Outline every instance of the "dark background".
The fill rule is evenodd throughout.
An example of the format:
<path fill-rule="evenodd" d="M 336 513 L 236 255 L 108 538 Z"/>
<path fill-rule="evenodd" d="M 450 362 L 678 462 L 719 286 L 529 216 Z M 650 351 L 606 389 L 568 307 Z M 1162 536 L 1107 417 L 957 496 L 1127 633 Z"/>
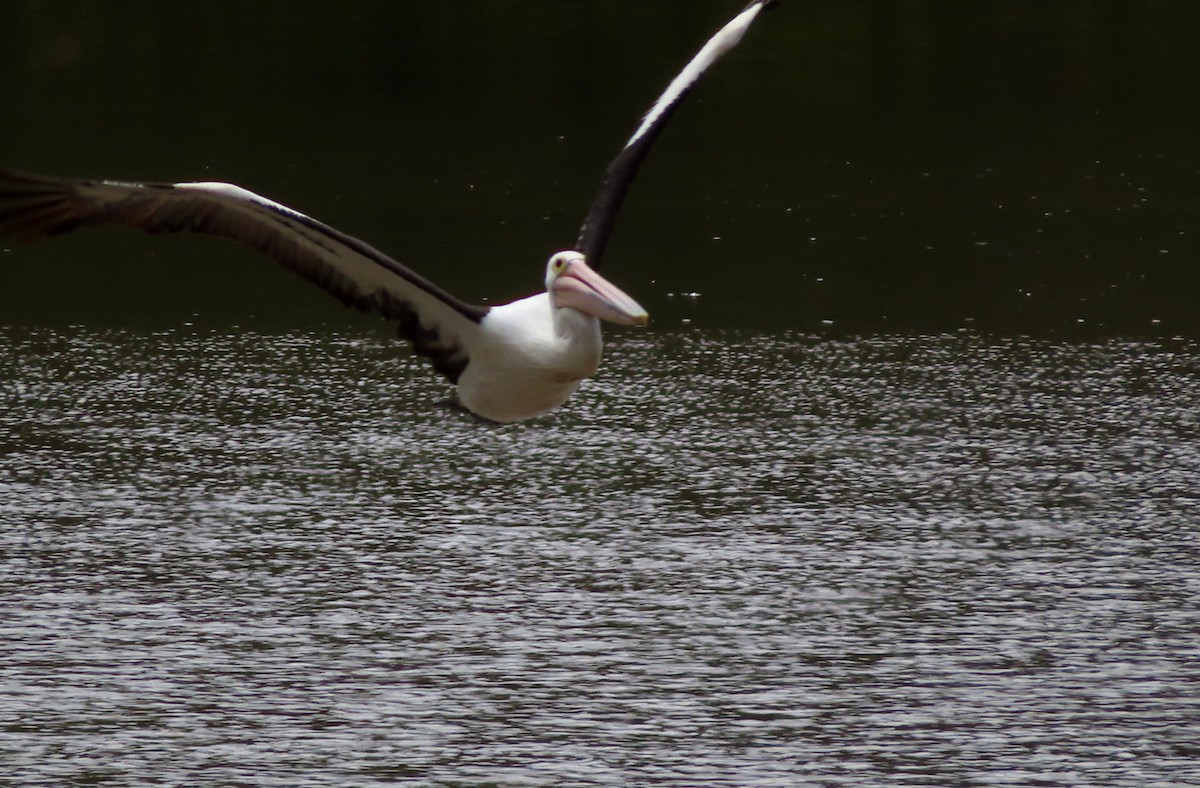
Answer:
<path fill-rule="evenodd" d="M 1200 5 L 1189 0 L 1126 2 L 1111 0 L 783 0 L 705 80 L 667 128 L 632 192 L 607 255 L 606 273 L 648 307 L 657 325 L 867 334 L 943 332 L 968 327 L 1001 334 L 1127 336 L 1200 334 L 1197 215 L 1200 210 Z M 358 2 L 121 2 L 6 0 L 0 7 L 0 164 L 36 172 L 132 179 L 231 180 L 366 239 L 464 298 L 506 300 L 538 289 L 548 254 L 571 244 L 602 171 L 660 90 L 712 32 L 742 7 L 742 0 Z M 347 325 L 362 320 L 308 285 L 245 251 L 207 239 L 156 239 L 115 229 L 94 231 L 0 254 L 0 323 L 168 326 L 186 322 L 279 328 Z"/>

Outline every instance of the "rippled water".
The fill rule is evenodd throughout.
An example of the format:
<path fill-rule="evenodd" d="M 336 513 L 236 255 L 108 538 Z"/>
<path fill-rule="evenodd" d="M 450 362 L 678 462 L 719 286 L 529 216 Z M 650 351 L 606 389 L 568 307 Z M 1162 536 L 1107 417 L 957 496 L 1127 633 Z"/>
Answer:
<path fill-rule="evenodd" d="M 617 335 L 600 376 L 560 413 L 532 425 L 488 427 L 442 405 L 443 386 L 383 335 L 0 329 L 0 762 L 13 783 L 336 785 L 430 784 L 1027 785 L 1200 785 L 1200 549 L 1200 349 L 1192 342 L 1074 344 L 963 335 L 855 340 L 694 332 Z"/>

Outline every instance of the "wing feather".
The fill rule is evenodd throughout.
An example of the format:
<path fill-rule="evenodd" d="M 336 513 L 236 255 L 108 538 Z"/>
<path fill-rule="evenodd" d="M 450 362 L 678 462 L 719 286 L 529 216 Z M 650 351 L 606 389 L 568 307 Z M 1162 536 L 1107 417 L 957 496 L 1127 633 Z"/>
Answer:
<path fill-rule="evenodd" d="M 471 340 L 489 308 L 466 304 L 371 246 L 303 214 L 229 183 L 135 183 L 55 178 L 0 170 L 0 235 L 31 242 L 87 226 L 113 223 L 132 227 L 151 234 L 189 232 L 225 238 L 248 245 L 325 290 L 345 304 L 396 321 L 401 336 L 412 342 L 415 352 L 431 359 L 435 369 L 455 383 L 468 362 Z"/>
<path fill-rule="evenodd" d="M 630 186 L 655 140 L 674 112 L 706 71 L 726 53 L 737 45 L 761 11 L 776 5 L 779 0 L 754 0 L 711 38 L 673 80 L 647 113 L 638 128 L 608 167 L 583 223 L 574 248 L 584 254 L 590 267 L 598 271 L 618 213 Z"/>

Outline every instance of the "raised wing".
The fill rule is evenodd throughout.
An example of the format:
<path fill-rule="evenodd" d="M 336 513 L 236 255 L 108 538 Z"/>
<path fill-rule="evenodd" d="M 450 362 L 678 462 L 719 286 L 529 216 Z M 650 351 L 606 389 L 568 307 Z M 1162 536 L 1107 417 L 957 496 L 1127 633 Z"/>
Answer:
<path fill-rule="evenodd" d="M 738 44 L 752 23 L 762 11 L 777 4 L 779 0 L 754 0 L 710 39 L 671 83 L 651 108 L 636 131 L 607 169 L 582 226 L 574 248 L 583 253 L 590 267 L 598 270 L 616 218 L 627 192 L 651 146 L 675 110 L 707 70 L 726 53 Z"/>
<path fill-rule="evenodd" d="M 227 238 L 252 247 L 332 294 L 345 304 L 398 322 L 400 335 L 412 342 L 416 353 L 430 358 L 435 368 L 454 383 L 468 362 L 471 340 L 489 309 L 464 303 L 371 246 L 307 216 L 234 185 L 222 183 L 132 183 L 54 178 L 0 170 L 0 234 L 29 242 L 86 226 L 115 223 L 152 233 L 191 232 Z"/>

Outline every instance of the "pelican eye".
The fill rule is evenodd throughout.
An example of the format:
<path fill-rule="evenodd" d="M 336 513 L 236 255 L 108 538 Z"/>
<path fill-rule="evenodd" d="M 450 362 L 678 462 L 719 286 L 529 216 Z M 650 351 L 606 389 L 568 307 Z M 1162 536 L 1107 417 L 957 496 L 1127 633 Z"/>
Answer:
<path fill-rule="evenodd" d="M 567 262 L 565 258 L 557 258 L 554 262 L 553 267 L 553 271 L 557 274 L 563 273 L 567 267 Z"/>

